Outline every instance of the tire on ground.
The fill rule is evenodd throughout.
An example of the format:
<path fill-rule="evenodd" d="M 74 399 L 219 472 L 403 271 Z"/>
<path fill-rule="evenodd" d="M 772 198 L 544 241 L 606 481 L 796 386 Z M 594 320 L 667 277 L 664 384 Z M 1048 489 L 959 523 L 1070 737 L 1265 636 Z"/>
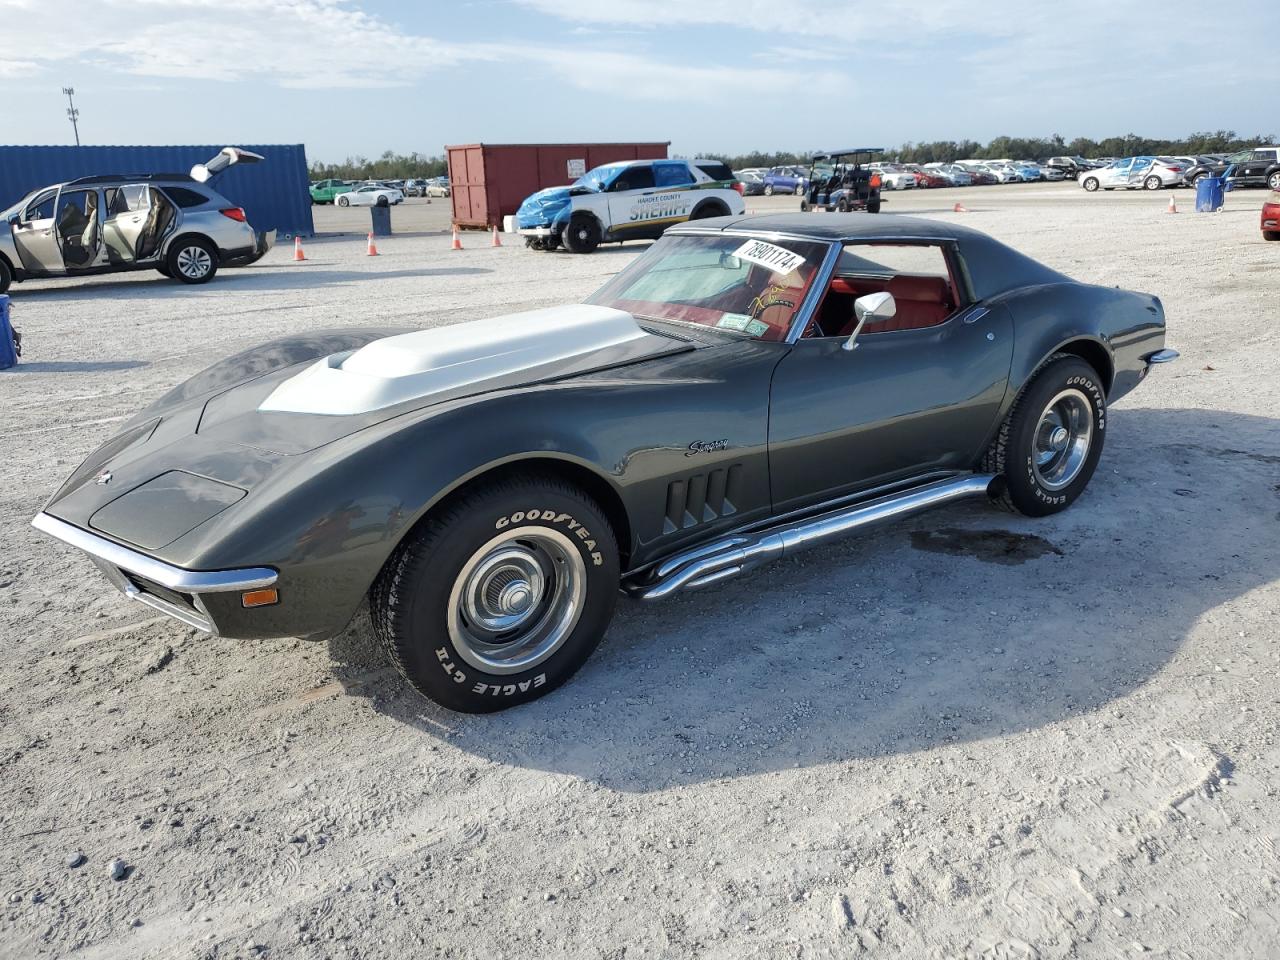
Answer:
<path fill-rule="evenodd" d="M 170 276 L 188 284 L 202 284 L 212 279 L 217 272 L 219 264 L 219 253 L 212 243 L 202 237 L 181 237 L 170 245 L 165 264 Z M 204 263 L 197 251 L 202 251 L 207 260 L 207 270 L 202 273 L 195 273 L 189 268 L 184 270 L 184 264 L 195 262 Z"/>
<path fill-rule="evenodd" d="M 13 272 L 8 263 L 2 258 L 0 258 L 0 294 L 5 293 L 11 285 L 14 279 Z"/>
<path fill-rule="evenodd" d="M 599 506 L 578 488 L 553 475 L 532 475 L 494 481 L 446 501 L 412 532 L 390 557 L 369 595 L 373 628 L 392 662 L 417 690 L 448 709 L 473 713 L 490 712 L 528 702 L 554 690 L 571 677 L 594 651 L 612 618 L 619 583 L 619 558 L 614 532 Z M 469 612 L 493 612 L 479 606 L 511 585 L 501 577 L 509 572 L 492 565 L 512 551 L 518 564 L 521 549 L 543 558 L 541 570 L 550 570 L 534 613 L 517 629 L 505 648 L 476 645 Z M 491 669 L 492 658 L 521 648 L 527 636 L 536 641 L 541 623 L 568 623 L 556 644 L 524 668 Z M 556 590 L 578 586 L 575 619 L 558 620 L 554 613 L 563 599 Z M 495 571 L 487 582 L 480 576 L 487 570 Z M 468 606 L 467 597 L 482 598 Z"/>
<path fill-rule="evenodd" d="M 569 251 L 576 254 L 587 254 L 592 252 L 598 247 L 601 240 L 601 231 L 598 221 L 592 216 L 588 214 L 575 214 L 562 232 L 562 242 Z"/>
<path fill-rule="evenodd" d="M 1030 516 L 1044 516 L 1064 510 L 1078 498 L 1088 484 L 1103 449 L 1106 423 L 1106 396 L 1102 378 L 1092 366 L 1073 354 L 1056 354 L 1045 363 L 1019 395 L 983 460 L 983 470 L 997 475 L 998 502 L 1006 508 Z M 1064 473 L 1056 484 L 1048 474 L 1058 462 L 1059 453 L 1048 453 L 1056 424 L 1064 423 L 1060 413 L 1066 407 L 1082 407 L 1077 428 L 1069 428 L 1073 441 L 1087 424 L 1088 442 L 1073 472 Z M 1040 457 L 1050 457 L 1048 461 L 1041 464 Z"/>

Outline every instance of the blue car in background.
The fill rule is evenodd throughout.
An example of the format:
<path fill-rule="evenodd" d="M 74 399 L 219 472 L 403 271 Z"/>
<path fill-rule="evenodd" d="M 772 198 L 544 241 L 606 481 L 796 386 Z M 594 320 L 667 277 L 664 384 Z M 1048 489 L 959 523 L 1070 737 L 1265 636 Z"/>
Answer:
<path fill-rule="evenodd" d="M 763 178 L 764 186 L 763 191 L 764 195 L 769 196 L 775 193 L 785 193 L 799 195 L 803 195 L 808 192 L 809 184 L 808 171 L 803 167 L 786 165 L 772 168 L 766 172 Z"/>

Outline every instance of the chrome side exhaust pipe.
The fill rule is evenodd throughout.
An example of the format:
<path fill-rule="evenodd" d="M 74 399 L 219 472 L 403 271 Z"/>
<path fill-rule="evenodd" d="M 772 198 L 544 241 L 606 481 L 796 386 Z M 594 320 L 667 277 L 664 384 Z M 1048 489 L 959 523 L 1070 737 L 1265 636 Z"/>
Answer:
<path fill-rule="evenodd" d="M 971 474 L 961 477 L 937 481 L 754 533 L 737 534 L 678 554 L 658 565 L 648 576 L 624 585 L 627 594 L 642 600 L 662 599 L 676 592 L 713 584 L 811 546 L 957 501 L 987 495 L 995 475 Z"/>

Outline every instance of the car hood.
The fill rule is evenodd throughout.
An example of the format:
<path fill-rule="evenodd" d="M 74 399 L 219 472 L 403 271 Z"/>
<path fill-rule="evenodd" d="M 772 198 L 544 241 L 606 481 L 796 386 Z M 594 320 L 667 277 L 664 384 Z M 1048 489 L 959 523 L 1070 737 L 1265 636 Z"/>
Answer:
<path fill-rule="evenodd" d="M 133 531 L 138 515 L 174 510 L 177 503 L 197 502 L 201 509 L 178 511 L 203 523 L 205 509 L 220 511 L 283 472 L 314 469 L 307 455 L 324 456 L 320 449 L 367 428 L 438 405 L 445 408 L 481 395 L 573 379 L 695 349 L 695 343 L 642 330 L 630 314 L 599 306 L 571 305 L 389 336 L 383 331 L 336 332 L 271 343 L 210 368 L 149 406 L 89 457 L 45 506 L 47 513 L 141 546 L 159 547 L 159 541 L 143 543 Z M 136 490 L 147 495 L 122 508 L 98 512 Z M 322 352 L 326 344 L 338 344 L 338 352 Z M 183 531 L 165 528 L 164 535 L 178 537 Z"/>

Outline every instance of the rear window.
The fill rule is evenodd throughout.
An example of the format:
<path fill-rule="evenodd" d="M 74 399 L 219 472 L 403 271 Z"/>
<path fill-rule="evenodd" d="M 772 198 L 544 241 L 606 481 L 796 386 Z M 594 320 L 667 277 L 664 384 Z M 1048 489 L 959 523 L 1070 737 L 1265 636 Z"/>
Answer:
<path fill-rule="evenodd" d="M 165 187 L 164 192 L 178 208 L 191 208 L 200 206 L 209 202 L 209 198 L 193 190 L 179 187 Z"/>
<path fill-rule="evenodd" d="M 695 164 L 702 172 L 706 174 L 714 180 L 723 181 L 734 180 L 734 175 L 728 166 L 722 162 L 708 161 L 700 161 Z"/>

